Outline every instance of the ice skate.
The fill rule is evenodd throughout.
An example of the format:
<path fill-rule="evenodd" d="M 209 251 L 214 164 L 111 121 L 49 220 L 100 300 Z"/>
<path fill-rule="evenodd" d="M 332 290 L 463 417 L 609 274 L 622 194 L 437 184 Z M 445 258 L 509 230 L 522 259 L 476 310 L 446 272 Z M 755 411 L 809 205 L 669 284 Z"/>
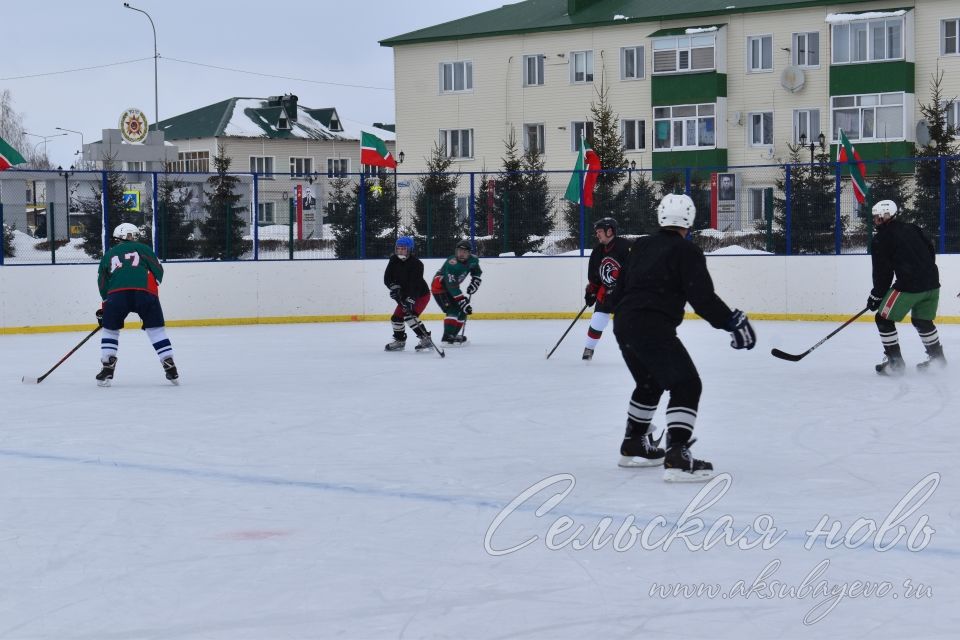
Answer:
<path fill-rule="evenodd" d="M 585 348 L 582 355 L 582 360 L 587 361 L 591 361 L 594 354 L 594 349 L 590 348 Z"/>
<path fill-rule="evenodd" d="M 400 333 L 395 331 L 393 335 L 394 339 L 393 341 L 385 345 L 385 351 L 401 351 L 405 349 L 406 339 L 406 333 Z"/>
<path fill-rule="evenodd" d="M 415 351 L 419 352 L 432 350 L 434 347 L 430 333 L 426 333 L 425 335 L 421 336 L 419 342 L 415 347 Z"/>
<path fill-rule="evenodd" d="M 446 344 L 455 345 L 461 345 L 467 342 L 467 338 L 462 335 L 449 335 L 445 334 L 442 338 L 441 341 Z"/>
<path fill-rule="evenodd" d="M 175 385 L 179 385 L 179 376 L 177 368 L 172 357 L 168 357 L 161 362 L 165 373 L 166 379 Z"/>
<path fill-rule="evenodd" d="M 117 357 L 111 355 L 106 362 L 102 362 L 102 370 L 95 376 L 99 387 L 110 387 L 117 361 Z"/>
<path fill-rule="evenodd" d="M 921 372 L 931 372 L 945 368 L 947 363 L 940 343 L 927 348 L 928 359 L 916 365 L 917 370 Z"/>
<path fill-rule="evenodd" d="M 664 482 L 704 482 L 710 480 L 715 474 L 712 464 L 706 461 L 695 459 L 689 449 L 696 439 L 674 445 L 667 448 L 664 459 Z"/>
<path fill-rule="evenodd" d="M 896 355 L 886 355 L 883 361 L 875 366 L 876 372 L 880 375 L 892 377 L 897 377 L 902 376 L 905 372 L 905 364 L 903 358 Z"/>
<path fill-rule="evenodd" d="M 663 434 L 654 440 L 652 433 L 648 433 L 640 438 L 625 438 L 620 449 L 621 456 L 618 466 L 625 468 L 633 468 L 661 466 L 664 461 L 665 453 L 664 449 L 659 447 Z"/>

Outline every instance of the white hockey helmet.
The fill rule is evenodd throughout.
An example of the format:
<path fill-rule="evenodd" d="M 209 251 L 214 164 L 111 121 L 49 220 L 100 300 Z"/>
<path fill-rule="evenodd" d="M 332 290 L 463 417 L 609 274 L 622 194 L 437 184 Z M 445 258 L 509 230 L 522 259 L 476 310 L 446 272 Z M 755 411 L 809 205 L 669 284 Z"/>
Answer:
<path fill-rule="evenodd" d="M 693 226 L 696 214 L 696 208 L 691 198 L 684 194 L 667 194 L 661 201 L 657 208 L 658 220 L 658 224 L 662 227 L 677 227 L 688 229 Z"/>
<path fill-rule="evenodd" d="M 138 227 L 131 223 L 122 223 L 116 227 L 113 232 L 113 238 L 123 240 L 128 239 L 128 235 L 132 239 L 137 239 L 140 235 L 140 231 Z"/>
<path fill-rule="evenodd" d="M 893 218 L 898 213 L 898 207 L 892 200 L 883 200 L 876 203 L 872 208 L 872 215 L 886 220 Z"/>

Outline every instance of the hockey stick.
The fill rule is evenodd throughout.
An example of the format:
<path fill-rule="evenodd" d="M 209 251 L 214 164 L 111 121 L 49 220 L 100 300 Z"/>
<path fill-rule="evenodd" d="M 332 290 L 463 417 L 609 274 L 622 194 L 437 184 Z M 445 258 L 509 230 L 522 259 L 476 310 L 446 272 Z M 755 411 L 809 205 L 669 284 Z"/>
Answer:
<path fill-rule="evenodd" d="M 467 321 L 470 315 L 466 313 L 463 324 L 461 326 L 459 334 L 465 338 L 466 338 L 465 333 L 465 329 Z M 469 306 L 472 299 L 472 295 L 467 295 L 467 305 Z"/>
<path fill-rule="evenodd" d="M 789 354 L 775 348 L 771 352 L 774 357 L 794 362 L 798 361 L 802 359 L 861 316 L 870 309 L 864 308 L 837 328 L 806 351 L 800 354 Z"/>
<path fill-rule="evenodd" d="M 103 327 L 98 326 L 79 343 L 64 356 L 49 370 L 38 378 L 22 376 L 22 383 L 27 384 L 39 384 L 91 338 L 95 334 Z"/>
<path fill-rule="evenodd" d="M 547 354 L 546 357 L 548 360 L 550 357 L 559 346 L 563 340 L 588 307 L 586 303 L 569 326 L 555 345 Z"/>

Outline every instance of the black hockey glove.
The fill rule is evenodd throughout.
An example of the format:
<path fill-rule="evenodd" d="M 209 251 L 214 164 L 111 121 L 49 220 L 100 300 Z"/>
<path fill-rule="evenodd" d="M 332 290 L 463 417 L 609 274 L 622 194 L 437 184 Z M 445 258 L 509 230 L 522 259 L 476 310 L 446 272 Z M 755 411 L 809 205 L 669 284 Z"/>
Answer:
<path fill-rule="evenodd" d="M 481 281 L 481 277 L 473 276 L 471 282 L 468 286 L 467 290 L 467 294 L 471 296 L 476 293 L 476 292 L 480 287 Z"/>
<path fill-rule="evenodd" d="M 877 296 L 871 291 L 868 297 L 866 305 L 870 311 L 875 311 L 879 309 L 882 300 L 882 296 Z"/>
<path fill-rule="evenodd" d="M 459 296 L 454 299 L 459 308 L 461 312 L 467 315 L 472 315 L 472 308 L 470 304 L 470 300 L 463 296 Z"/>
<path fill-rule="evenodd" d="M 731 346 L 735 349 L 752 349 L 756 343 L 756 335 L 745 313 L 739 310 L 734 310 L 731 315 L 727 323 L 726 328 L 731 334 Z"/>
<path fill-rule="evenodd" d="M 401 285 L 395 284 L 390 286 L 390 291 L 389 296 L 400 305 L 402 297 L 401 294 Z"/>
<path fill-rule="evenodd" d="M 102 326 L 103 322 L 103 309 L 102 307 L 98 309 L 97 309 L 95 313 L 97 321 L 100 326 Z"/>
<path fill-rule="evenodd" d="M 584 299 L 585 303 L 588 307 L 592 306 L 596 303 L 597 299 L 597 292 L 599 288 L 596 284 L 591 283 L 586 286 Z"/>

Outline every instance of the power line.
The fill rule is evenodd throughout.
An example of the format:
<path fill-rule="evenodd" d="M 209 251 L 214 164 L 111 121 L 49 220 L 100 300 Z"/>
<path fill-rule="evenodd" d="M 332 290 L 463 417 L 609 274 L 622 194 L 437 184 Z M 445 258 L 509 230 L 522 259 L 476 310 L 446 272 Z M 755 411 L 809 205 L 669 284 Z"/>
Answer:
<path fill-rule="evenodd" d="M 280 75 L 270 74 L 214 65 L 174 58 L 164 56 L 160 56 L 161 60 L 165 60 L 215 69 L 265 77 L 289 80 L 300 82 L 343 87 L 388 91 L 393 91 L 393 88 L 332 82 L 307 79 Z"/>
<path fill-rule="evenodd" d="M 0 81 L 4 81 L 33 78 L 54 75 L 91 70 L 128 64 L 140 62 L 154 59 L 151 57 L 146 58 L 142 58 L 85 67 L 62 70 L 40 73 L 0 78 Z"/>

